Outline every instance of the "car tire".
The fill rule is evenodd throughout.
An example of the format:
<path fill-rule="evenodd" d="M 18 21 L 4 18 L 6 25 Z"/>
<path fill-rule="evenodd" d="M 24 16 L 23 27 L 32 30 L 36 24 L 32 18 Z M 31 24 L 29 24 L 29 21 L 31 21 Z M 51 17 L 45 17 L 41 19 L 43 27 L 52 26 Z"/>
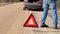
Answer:
<path fill-rule="evenodd" d="M 28 7 L 24 7 L 23 10 L 26 10 L 27 8 Z"/>

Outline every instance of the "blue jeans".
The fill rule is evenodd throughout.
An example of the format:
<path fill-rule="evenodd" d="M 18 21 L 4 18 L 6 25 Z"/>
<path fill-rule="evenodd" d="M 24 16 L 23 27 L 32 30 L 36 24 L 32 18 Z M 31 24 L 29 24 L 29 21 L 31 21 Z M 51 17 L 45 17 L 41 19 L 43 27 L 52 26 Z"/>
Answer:
<path fill-rule="evenodd" d="M 57 14 L 56 3 L 58 1 L 54 0 L 53 1 L 51 0 L 43 0 L 43 11 L 41 19 L 41 25 L 44 25 L 45 23 L 48 12 L 49 7 L 49 5 L 52 11 L 52 15 L 53 25 L 55 27 L 57 27 L 58 21 L 57 23 L 58 18 L 57 20 Z"/>

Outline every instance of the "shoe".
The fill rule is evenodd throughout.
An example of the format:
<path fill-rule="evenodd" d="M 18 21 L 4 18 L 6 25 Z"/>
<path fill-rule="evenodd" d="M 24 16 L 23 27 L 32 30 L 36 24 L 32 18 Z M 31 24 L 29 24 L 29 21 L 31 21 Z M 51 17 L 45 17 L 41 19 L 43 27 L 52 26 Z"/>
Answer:
<path fill-rule="evenodd" d="M 50 27 L 48 25 L 44 24 L 45 25 L 41 25 L 41 27 Z"/>
<path fill-rule="evenodd" d="M 54 27 L 54 29 L 59 29 L 56 27 Z"/>

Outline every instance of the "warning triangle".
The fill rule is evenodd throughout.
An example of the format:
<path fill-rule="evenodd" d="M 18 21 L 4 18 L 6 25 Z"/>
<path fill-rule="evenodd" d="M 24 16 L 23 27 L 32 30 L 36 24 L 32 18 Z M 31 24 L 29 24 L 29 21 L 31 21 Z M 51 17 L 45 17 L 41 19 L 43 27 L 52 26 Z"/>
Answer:
<path fill-rule="evenodd" d="M 38 27 L 38 25 L 32 13 L 28 18 L 23 26 L 26 27 Z"/>

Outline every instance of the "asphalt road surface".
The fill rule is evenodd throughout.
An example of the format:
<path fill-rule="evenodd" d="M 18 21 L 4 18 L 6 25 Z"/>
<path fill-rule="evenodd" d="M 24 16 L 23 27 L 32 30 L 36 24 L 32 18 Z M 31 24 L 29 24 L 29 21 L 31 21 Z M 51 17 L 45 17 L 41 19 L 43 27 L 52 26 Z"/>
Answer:
<path fill-rule="evenodd" d="M 59 25 L 60 27 L 60 22 L 58 25 L 58 27 L 59 29 L 54 29 L 52 23 L 51 15 L 51 11 L 49 9 L 49 12 L 46 22 L 50 27 L 48 28 L 42 28 L 40 27 L 40 23 L 41 17 L 40 19 L 42 12 L 43 11 L 35 11 L 27 10 L 23 10 L 23 3 L 17 3 L 13 4 L 7 5 L 0 7 L 0 34 L 60 34 L 60 29 Z M 34 16 L 39 26 L 38 28 L 30 27 L 23 27 L 23 25 L 31 13 L 33 13 Z M 59 11 L 58 9 L 58 18 L 59 20 L 58 21 L 59 23 L 60 21 L 59 22 L 60 19 L 59 16 L 60 18 L 60 13 L 59 15 L 60 11 L 59 13 L 60 9 Z"/>

